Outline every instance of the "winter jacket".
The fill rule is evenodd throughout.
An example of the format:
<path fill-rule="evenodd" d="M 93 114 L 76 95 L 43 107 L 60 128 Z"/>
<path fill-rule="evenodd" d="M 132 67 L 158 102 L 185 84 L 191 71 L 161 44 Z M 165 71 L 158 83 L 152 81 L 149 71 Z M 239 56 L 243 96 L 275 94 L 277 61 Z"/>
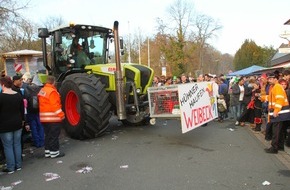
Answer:
<path fill-rule="evenodd" d="M 289 116 L 289 111 L 290 113 L 288 100 L 286 92 L 283 88 L 279 83 L 277 83 L 270 89 L 269 94 L 270 95 L 265 95 L 260 98 L 264 101 L 268 101 L 268 113 L 270 122 L 275 120 L 275 122 L 278 121 L 285 121 L 290 119 Z M 273 113 L 278 113 L 278 117 L 277 118 L 273 118 Z"/>
<path fill-rule="evenodd" d="M 39 104 L 39 111 L 40 121 L 43 122 L 61 122 L 65 117 L 65 115 L 63 111 L 62 110 L 61 100 L 60 95 L 54 85 L 50 84 L 45 84 L 38 94 Z"/>
<path fill-rule="evenodd" d="M 22 123 L 24 120 L 24 108 L 23 99 L 21 95 L 19 93 L 13 94 L 0 93 L 0 133 L 3 133 L 10 132 L 18 130 L 22 128 Z"/>

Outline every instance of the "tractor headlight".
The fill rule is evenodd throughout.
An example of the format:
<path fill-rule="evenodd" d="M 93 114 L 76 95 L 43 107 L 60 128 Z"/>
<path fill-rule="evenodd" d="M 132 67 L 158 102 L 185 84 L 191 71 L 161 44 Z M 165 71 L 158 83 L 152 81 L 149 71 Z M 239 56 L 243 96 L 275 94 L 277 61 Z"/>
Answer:
<path fill-rule="evenodd" d="M 141 89 L 137 88 L 139 89 L 136 89 L 137 94 L 140 94 L 141 93 Z"/>

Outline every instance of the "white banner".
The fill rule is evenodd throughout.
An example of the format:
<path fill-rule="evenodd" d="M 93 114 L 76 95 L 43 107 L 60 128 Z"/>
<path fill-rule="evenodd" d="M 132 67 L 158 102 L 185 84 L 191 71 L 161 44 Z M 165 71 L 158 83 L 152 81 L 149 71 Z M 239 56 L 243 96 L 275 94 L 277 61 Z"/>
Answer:
<path fill-rule="evenodd" d="M 216 96 L 218 94 L 217 90 L 212 82 L 200 82 L 198 83 L 189 83 L 181 85 L 178 85 L 179 103 L 180 105 L 181 117 L 182 133 L 185 133 L 202 125 L 218 117 L 217 105 L 217 101 Z"/>

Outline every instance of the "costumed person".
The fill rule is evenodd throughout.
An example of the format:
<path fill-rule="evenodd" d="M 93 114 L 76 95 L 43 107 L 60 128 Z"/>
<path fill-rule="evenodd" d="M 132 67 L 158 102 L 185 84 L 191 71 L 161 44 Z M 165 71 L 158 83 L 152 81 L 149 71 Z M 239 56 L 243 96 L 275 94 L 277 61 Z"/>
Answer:
<path fill-rule="evenodd" d="M 255 82 L 253 82 L 251 83 L 252 89 L 252 95 L 251 99 L 246 108 L 243 112 L 241 116 L 238 121 L 242 123 L 248 122 L 252 124 L 253 124 L 254 128 L 252 129 L 255 131 L 261 131 L 262 119 L 262 102 L 260 99 L 260 88 L 259 83 Z"/>

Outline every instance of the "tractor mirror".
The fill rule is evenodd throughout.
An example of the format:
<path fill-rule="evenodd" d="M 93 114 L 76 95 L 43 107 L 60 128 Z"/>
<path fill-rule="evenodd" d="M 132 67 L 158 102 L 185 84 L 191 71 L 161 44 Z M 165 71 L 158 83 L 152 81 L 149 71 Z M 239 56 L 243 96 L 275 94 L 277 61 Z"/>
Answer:
<path fill-rule="evenodd" d="M 49 37 L 49 33 L 47 28 L 39 28 L 38 31 L 38 37 L 41 38 L 45 38 Z"/>

